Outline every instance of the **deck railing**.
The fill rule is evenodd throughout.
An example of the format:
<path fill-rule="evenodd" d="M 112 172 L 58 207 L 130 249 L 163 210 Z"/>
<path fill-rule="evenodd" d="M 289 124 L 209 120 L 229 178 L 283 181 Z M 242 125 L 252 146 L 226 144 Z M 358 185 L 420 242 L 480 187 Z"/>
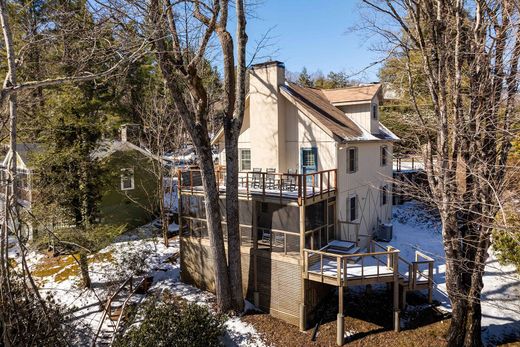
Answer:
<path fill-rule="evenodd" d="M 382 274 L 380 270 L 380 266 L 385 267 L 393 272 L 391 273 L 400 277 L 403 283 L 407 284 L 409 290 L 414 290 L 426 287 L 430 289 L 428 295 L 431 302 L 431 290 L 433 283 L 433 271 L 434 259 L 419 251 L 415 251 L 415 257 L 414 261 L 408 261 L 402 258 L 399 250 L 391 246 L 386 247 L 370 239 L 366 252 L 350 254 L 339 254 L 309 249 L 303 249 L 304 258 L 303 261 L 304 275 L 307 279 L 311 273 L 320 275 L 322 282 L 324 277 L 333 277 L 337 283 L 338 286 L 343 285 L 348 281 L 349 269 L 348 263 L 356 263 L 361 265 L 355 268 L 355 273 L 351 270 L 352 279 L 363 281 L 369 277 L 378 279 L 383 276 L 390 276 L 388 272 Z M 325 274 L 323 264 L 326 259 L 332 259 L 336 261 L 337 269 L 333 275 Z M 376 264 L 376 273 L 366 274 L 366 266 L 373 266 L 374 260 Z M 310 270 L 310 267 L 320 262 L 319 271 Z M 372 258 L 372 264 L 367 261 L 368 258 Z"/>
<path fill-rule="evenodd" d="M 258 195 L 285 198 L 294 198 L 303 199 L 327 196 L 336 189 L 337 183 L 337 178 L 336 169 L 332 169 L 304 174 L 300 174 L 269 172 L 243 171 L 239 172 L 238 182 L 239 194 L 250 196 L 254 194 Z M 200 189 L 202 185 L 201 174 L 201 169 L 190 169 L 186 171 L 179 171 L 178 175 L 181 192 L 188 192 L 192 194 Z M 226 174 L 225 169 L 219 169 L 215 171 L 217 183 L 220 189 L 225 190 L 226 186 Z"/>
<path fill-rule="evenodd" d="M 398 267 L 393 264 L 398 264 L 399 250 L 395 249 L 383 251 L 369 251 L 365 253 L 343 254 L 332 253 L 323 251 L 308 249 L 303 249 L 303 261 L 304 277 L 309 278 L 311 273 L 320 275 L 322 283 L 325 277 L 333 278 L 338 286 L 345 286 L 349 280 L 354 280 L 363 282 L 369 279 L 379 279 L 384 276 L 390 276 L 389 272 L 381 273 L 381 266 L 376 266 L 375 273 L 366 271 L 368 266 L 373 266 L 369 261 L 375 257 L 377 263 L 381 262 L 387 266 L 393 276 L 398 275 Z M 324 271 L 324 260 L 333 259 L 336 263 L 336 268 L 334 274 L 326 274 Z M 319 271 L 310 270 L 310 267 L 320 262 Z M 361 264 L 353 269 L 352 267 L 353 263 Z M 386 261 L 381 261 L 381 258 L 385 258 Z M 369 245 L 369 250 L 372 248 Z"/>

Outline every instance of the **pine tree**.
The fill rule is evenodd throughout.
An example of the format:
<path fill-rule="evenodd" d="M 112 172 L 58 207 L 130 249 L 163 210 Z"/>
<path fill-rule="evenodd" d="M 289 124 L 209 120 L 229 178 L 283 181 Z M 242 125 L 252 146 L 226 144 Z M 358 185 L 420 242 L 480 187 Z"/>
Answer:
<path fill-rule="evenodd" d="M 307 71 L 306 67 L 303 67 L 303 68 L 298 78 L 298 83 L 303 86 L 308 87 L 313 87 L 313 82 L 311 77 Z"/>

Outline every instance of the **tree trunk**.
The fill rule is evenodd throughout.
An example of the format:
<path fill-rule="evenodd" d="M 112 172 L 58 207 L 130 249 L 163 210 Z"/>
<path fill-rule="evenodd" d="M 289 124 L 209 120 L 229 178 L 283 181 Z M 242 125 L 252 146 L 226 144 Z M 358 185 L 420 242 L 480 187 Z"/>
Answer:
<path fill-rule="evenodd" d="M 446 283 L 452 307 L 452 318 L 447 337 L 449 346 L 482 347 L 481 328 L 481 292 L 483 285 L 482 279 L 488 246 L 488 240 L 484 237 L 485 233 L 479 228 L 472 229 L 470 225 L 475 225 L 475 220 L 464 219 L 471 214 L 459 214 L 464 217 L 455 218 L 450 213 L 450 216 L 443 216 L 443 225 L 444 243 L 446 255 Z"/>
<path fill-rule="evenodd" d="M 88 259 L 86 253 L 82 251 L 79 255 L 80 271 L 82 279 L 82 286 L 85 288 L 91 288 L 92 286 L 91 279 L 89 274 Z"/>
<path fill-rule="evenodd" d="M 199 163 L 201 170 L 202 180 L 205 196 L 205 203 L 207 226 L 211 253 L 215 269 L 215 286 L 217 301 L 217 305 L 220 311 L 225 312 L 230 310 L 231 306 L 231 295 L 230 286 L 222 228 L 220 217 L 219 191 L 217 185 L 210 145 L 202 147 L 197 147 L 197 153 L 199 157 Z"/>
<path fill-rule="evenodd" d="M 225 131 L 226 163 L 226 211 L 228 239 L 228 252 L 230 261 L 228 263 L 233 307 L 238 313 L 243 311 L 244 302 L 242 280 L 240 238 L 239 215 L 238 184 L 238 144 L 233 132 L 229 131 Z"/>

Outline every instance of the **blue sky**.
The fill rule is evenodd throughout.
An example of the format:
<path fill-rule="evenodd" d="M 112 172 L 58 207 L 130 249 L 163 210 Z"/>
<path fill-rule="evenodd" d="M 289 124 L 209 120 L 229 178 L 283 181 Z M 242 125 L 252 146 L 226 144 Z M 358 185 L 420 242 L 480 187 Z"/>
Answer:
<path fill-rule="evenodd" d="M 365 42 L 368 35 L 358 32 L 346 33 L 350 27 L 359 22 L 359 0 L 263 0 L 255 9 L 253 18 L 249 18 L 248 23 L 249 46 L 251 50 L 256 46 L 255 41 L 259 40 L 271 27 L 272 45 L 262 53 L 274 59 L 284 61 L 287 70 L 298 73 L 305 66 L 310 73 L 320 69 L 325 75 L 330 71 L 343 71 L 349 74 L 356 73 L 369 65 L 373 62 L 378 60 L 379 54 L 370 50 L 370 43 Z M 376 81 L 378 67 L 373 67 L 363 74 L 356 77 L 367 82 Z"/>

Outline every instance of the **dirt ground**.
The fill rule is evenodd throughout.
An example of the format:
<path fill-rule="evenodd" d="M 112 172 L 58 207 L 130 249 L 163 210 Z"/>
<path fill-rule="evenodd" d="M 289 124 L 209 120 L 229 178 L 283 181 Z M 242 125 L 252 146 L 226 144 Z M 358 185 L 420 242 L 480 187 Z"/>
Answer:
<path fill-rule="evenodd" d="M 378 290 L 350 292 L 345 296 L 345 344 L 351 346 L 384 346 L 388 345 L 393 347 L 404 346 L 446 346 L 445 336 L 449 323 L 449 317 L 439 311 L 433 305 L 428 305 L 424 297 L 415 295 L 408 297 L 409 306 L 402 316 L 404 326 L 399 334 L 392 330 L 392 301 L 390 292 L 383 289 Z M 272 346 L 336 346 L 336 329 L 337 295 L 332 292 L 327 301 L 322 304 L 319 315 L 323 318 L 315 340 L 312 342 L 313 328 L 301 333 L 297 327 L 272 317 L 267 314 L 256 314 L 243 317 L 244 320 L 252 324 L 266 342 Z"/>

